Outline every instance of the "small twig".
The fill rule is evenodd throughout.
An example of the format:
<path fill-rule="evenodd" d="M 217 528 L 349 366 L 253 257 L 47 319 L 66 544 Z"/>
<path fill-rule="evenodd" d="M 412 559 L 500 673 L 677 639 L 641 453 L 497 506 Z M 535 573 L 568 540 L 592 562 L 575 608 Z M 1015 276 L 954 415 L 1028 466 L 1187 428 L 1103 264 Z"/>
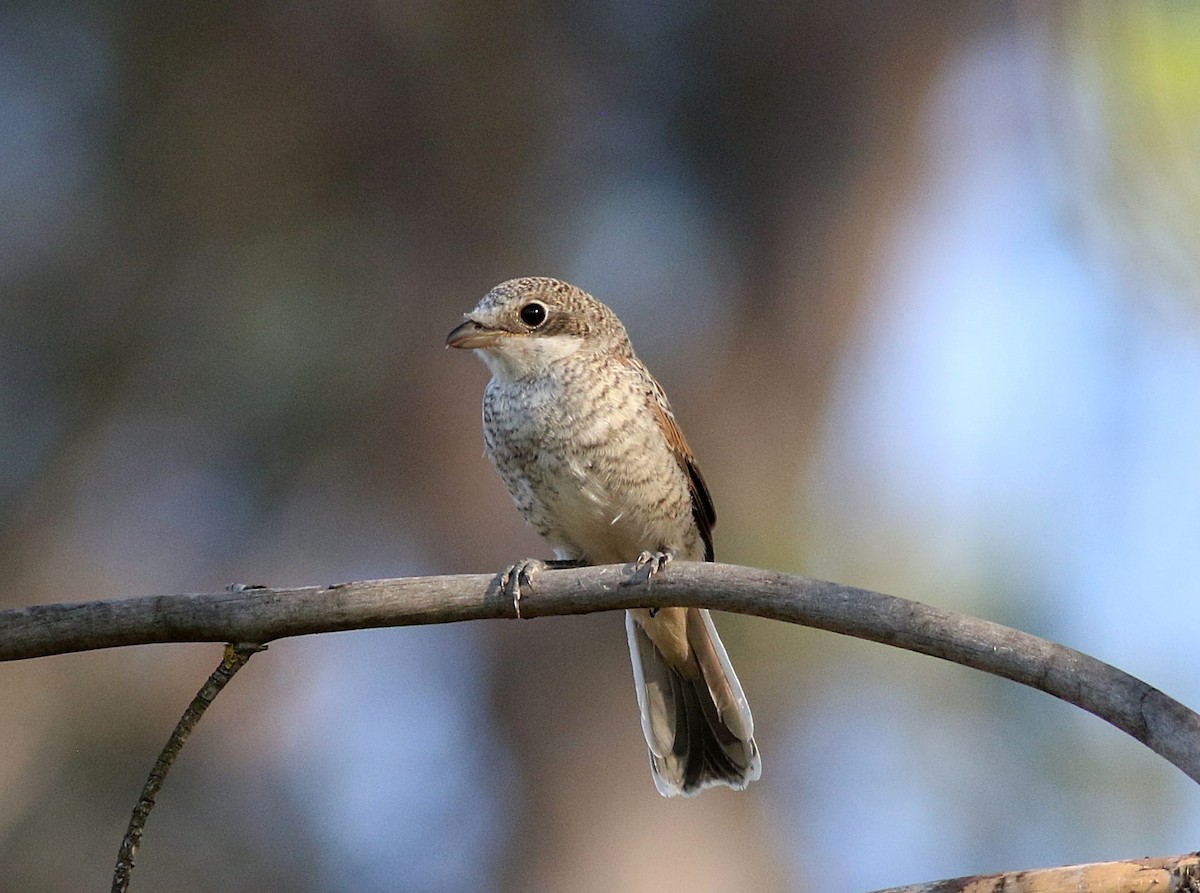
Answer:
<path fill-rule="evenodd" d="M 222 660 L 184 712 L 150 772 L 133 812 L 119 850 L 113 877 L 112 893 L 127 893 L 137 849 L 140 845 L 147 819 L 155 804 L 155 799 L 186 740 L 216 696 L 253 654 L 266 649 L 264 644 L 226 644 Z"/>

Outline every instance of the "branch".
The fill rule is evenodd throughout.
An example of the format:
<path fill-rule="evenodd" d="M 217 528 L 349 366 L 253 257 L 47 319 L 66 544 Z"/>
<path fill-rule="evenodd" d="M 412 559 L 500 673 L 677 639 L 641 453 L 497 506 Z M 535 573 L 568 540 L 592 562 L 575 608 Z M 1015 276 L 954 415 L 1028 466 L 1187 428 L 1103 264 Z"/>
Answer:
<path fill-rule="evenodd" d="M 1090 864 L 1035 870 L 1014 871 L 1001 874 L 972 876 L 877 891 L 874 893 L 1067 893 L 1071 891 L 1092 891 L 1096 893 L 1196 893 L 1200 890 L 1200 854 L 1190 853 L 1185 855 Z"/>
<path fill-rule="evenodd" d="M 521 600 L 521 617 L 575 614 L 643 606 L 698 606 L 780 620 L 892 645 L 982 670 L 1036 688 L 1093 713 L 1135 738 L 1200 783 L 1200 716 L 1146 683 L 1080 652 L 998 624 L 866 590 L 733 565 L 674 562 L 650 586 L 628 566 L 615 565 L 543 572 Z M 114 601 L 36 606 L 0 612 L 0 661 L 110 647 L 167 642 L 266 642 L 291 636 L 364 628 L 516 617 L 513 604 L 499 589 L 497 575 L 462 575 L 392 579 L 296 589 L 251 589 L 210 594 L 156 596 Z"/>
<path fill-rule="evenodd" d="M 119 850 L 113 878 L 112 893 L 125 893 L 129 887 L 136 853 L 141 843 L 146 822 L 169 772 L 187 739 L 213 700 L 253 654 L 266 648 L 252 644 L 228 644 L 220 663 L 186 709 L 156 761 L 149 775 L 133 811 Z"/>

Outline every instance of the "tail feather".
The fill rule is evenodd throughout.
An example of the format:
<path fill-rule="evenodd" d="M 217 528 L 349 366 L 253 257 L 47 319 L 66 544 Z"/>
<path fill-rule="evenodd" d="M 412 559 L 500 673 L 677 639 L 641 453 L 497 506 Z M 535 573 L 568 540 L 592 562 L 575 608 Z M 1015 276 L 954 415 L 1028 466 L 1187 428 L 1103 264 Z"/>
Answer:
<path fill-rule="evenodd" d="M 760 776 L 761 762 L 753 735 L 753 721 L 743 691 L 707 611 L 689 608 L 686 613 L 686 635 L 690 658 L 685 666 L 669 663 L 633 615 L 627 612 L 627 629 L 642 724 L 649 749 L 653 776 L 657 787 L 664 796 L 689 795 L 718 784 L 740 789 Z"/>

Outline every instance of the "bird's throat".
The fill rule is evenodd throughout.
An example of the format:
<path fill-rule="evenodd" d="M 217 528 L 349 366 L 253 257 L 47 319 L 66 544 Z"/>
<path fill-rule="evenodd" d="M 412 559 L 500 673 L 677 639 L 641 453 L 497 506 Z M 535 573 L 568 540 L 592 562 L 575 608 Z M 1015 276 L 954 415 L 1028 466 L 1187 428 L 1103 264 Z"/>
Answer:
<path fill-rule="evenodd" d="M 551 365 L 575 354 L 583 345 L 582 339 L 576 336 L 560 335 L 538 337 L 517 335 L 504 338 L 485 348 L 479 348 L 475 351 L 495 378 L 503 382 L 523 380 L 544 373 Z"/>

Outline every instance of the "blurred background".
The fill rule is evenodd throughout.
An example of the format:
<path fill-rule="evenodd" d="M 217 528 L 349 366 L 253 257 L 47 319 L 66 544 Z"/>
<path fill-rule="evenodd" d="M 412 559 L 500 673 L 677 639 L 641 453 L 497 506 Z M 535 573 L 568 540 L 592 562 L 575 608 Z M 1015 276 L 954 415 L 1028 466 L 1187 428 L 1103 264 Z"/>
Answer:
<path fill-rule="evenodd" d="M 0 8 L 0 556 L 4 606 L 218 589 L 233 581 L 293 586 L 397 575 L 495 571 L 545 548 L 518 515 L 483 454 L 478 409 L 487 371 L 470 356 L 443 350 L 444 335 L 493 283 L 530 273 L 566 277 L 612 305 L 671 398 L 714 494 L 718 559 L 837 580 L 995 619 L 1087 651 L 1200 708 L 1200 320 L 1200 12 L 1196 3 L 566 3 L 272 2 L 153 4 L 7 1 Z M 618 615 L 337 634 L 272 644 L 224 692 L 185 748 L 150 821 L 133 889 L 341 891 L 861 891 L 961 874 L 1194 851 L 1200 792 L 1182 773 L 1097 719 L 1036 692 L 927 658 L 757 619 L 718 618 L 754 709 L 765 770 L 750 791 L 663 801 L 650 778 Z M 6 892 L 105 889 L 129 810 L 172 724 L 221 655 L 216 645 L 132 648 L 0 665 L 0 862 Z"/>

